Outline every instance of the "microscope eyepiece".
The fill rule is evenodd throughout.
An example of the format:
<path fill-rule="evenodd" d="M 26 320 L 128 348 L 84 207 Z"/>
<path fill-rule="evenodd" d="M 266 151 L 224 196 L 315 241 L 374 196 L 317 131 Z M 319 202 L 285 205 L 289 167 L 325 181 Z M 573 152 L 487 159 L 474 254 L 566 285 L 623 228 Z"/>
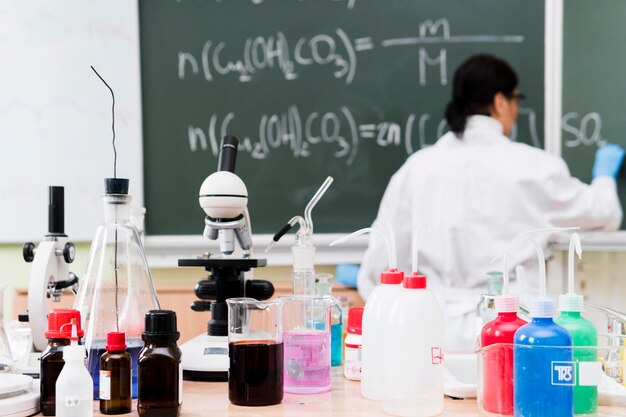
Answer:
<path fill-rule="evenodd" d="M 64 235 L 64 187 L 60 186 L 49 186 L 48 224 L 49 234 L 58 235 Z"/>
<path fill-rule="evenodd" d="M 220 151 L 218 165 L 218 171 L 228 171 L 234 173 L 235 169 L 237 153 L 238 145 L 238 139 L 234 136 L 225 136 L 222 140 L 220 147 Z"/>

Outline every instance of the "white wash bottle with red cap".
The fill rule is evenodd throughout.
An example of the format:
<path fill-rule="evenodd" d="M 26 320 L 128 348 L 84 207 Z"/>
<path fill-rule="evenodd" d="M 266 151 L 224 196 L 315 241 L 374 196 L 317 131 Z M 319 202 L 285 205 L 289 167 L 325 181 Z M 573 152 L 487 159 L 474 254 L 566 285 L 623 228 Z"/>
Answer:
<path fill-rule="evenodd" d="M 384 365 L 383 407 L 386 413 L 398 416 L 425 417 L 435 416 L 443 412 L 444 378 L 444 321 L 441 309 L 433 294 L 426 289 L 427 278 L 417 272 L 417 246 L 414 239 L 413 246 L 413 273 L 409 276 L 404 277 L 403 286 L 393 301 L 384 307 L 388 310 L 387 335 L 384 339 L 383 358 L 378 360 Z"/>
<path fill-rule="evenodd" d="M 384 231 L 374 228 L 365 228 L 357 231 L 332 243 L 331 246 L 345 241 L 355 236 L 370 232 L 381 233 L 387 246 L 389 270 L 381 273 L 380 282 L 371 293 L 367 300 L 363 313 L 362 324 L 361 379 L 361 395 L 371 400 L 383 400 L 383 376 L 384 372 L 383 357 L 383 344 L 386 337 L 386 327 L 388 322 L 389 308 L 391 304 L 401 290 L 404 273 L 396 269 L 397 263 L 395 239 L 393 231 L 390 227 Z"/>

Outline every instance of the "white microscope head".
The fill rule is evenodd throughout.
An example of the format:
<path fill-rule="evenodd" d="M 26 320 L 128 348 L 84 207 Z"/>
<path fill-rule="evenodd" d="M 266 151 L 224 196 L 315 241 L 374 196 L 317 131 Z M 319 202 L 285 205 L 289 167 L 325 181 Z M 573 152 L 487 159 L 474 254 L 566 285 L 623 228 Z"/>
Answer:
<path fill-rule="evenodd" d="M 199 202 L 201 207 L 210 218 L 215 219 L 233 219 L 239 217 L 244 211 L 247 205 L 248 197 L 247 189 L 243 181 L 234 173 L 227 171 L 219 171 L 212 174 L 205 179 L 200 188 L 199 195 Z"/>

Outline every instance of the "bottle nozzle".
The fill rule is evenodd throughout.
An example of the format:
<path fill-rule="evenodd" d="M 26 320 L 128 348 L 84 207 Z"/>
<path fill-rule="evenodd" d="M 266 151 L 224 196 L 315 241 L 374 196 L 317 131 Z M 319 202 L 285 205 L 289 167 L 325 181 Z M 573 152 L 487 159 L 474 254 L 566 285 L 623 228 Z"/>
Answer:
<path fill-rule="evenodd" d="M 333 178 L 329 175 L 324 182 L 311 199 L 305 208 L 304 217 L 300 216 L 295 216 L 273 236 L 272 241 L 265 250 L 266 254 L 278 241 L 284 235 L 297 223 L 299 223 L 299 229 L 295 240 L 297 240 L 306 236 L 312 236 L 313 232 L 313 225 L 311 213 L 315 206 L 333 182 Z"/>
<path fill-rule="evenodd" d="M 70 340 L 72 345 L 77 345 L 78 343 L 77 323 L 76 319 L 72 317 L 71 321 L 71 325 L 72 327 Z"/>
<path fill-rule="evenodd" d="M 575 263 L 574 251 L 580 260 L 582 255 L 582 250 L 580 238 L 578 233 L 573 233 L 570 238 L 569 247 L 568 259 L 569 263 L 568 272 L 568 294 L 575 294 L 574 281 L 574 267 L 575 269 L 574 261 Z"/>
<path fill-rule="evenodd" d="M 311 212 L 315 206 L 333 182 L 333 177 L 328 176 L 324 182 L 311 199 L 305 208 L 304 215 L 305 223 L 311 234 L 313 233 L 313 224 Z"/>
<path fill-rule="evenodd" d="M 535 246 L 539 262 L 540 274 L 540 291 L 541 297 L 545 297 L 545 258 L 541 246 L 534 240 L 529 237 L 533 235 L 543 233 L 553 233 L 577 229 L 579 228 L 566 228 L 555 227 L 549 228 L 536 229 L 522 233 L 514 238 L 509 245 L 504 253 L 503 266 L 503 282 L 502 295 L 495 297 L 496 312 L 509 312 L 516 311 L 519 305 L 519 301 L 518 297 L 510 294 L 509 287 L 509 268 L 508 263 L 509 253 L 516 244 L 522 240 L 527 239 Z M 501 255 L 495 258 L 496 259 L 500 258 Z"/>
<path fill-rule="evenodd" d="M 559 309 L 562 311 L 583 311 L 584 300 L 582 295 L 575 294 L 574 278 L 575 268 L 575 260 L 574 253 L 581 259 L 582 253 L 582 248 L 580 238 L 578 233 L 573 233 L 570 238 L 568 257 L 568 293 L 559 296 Z"/>
<path fill-rule="evenodd" d="M 415 230 L 413 235 L 412 244 L 412 272 L 417 273 L 418 269 L 418 235 L 417 230 Z"/>
<path fill-rule="evenodd" d="M 388 266 L 390 270 L 395 270 L 397 267 L 397 260 L 395 239 L 395 235 L 392 228 L 387 224 L 387 234 L 380 230 L 372 227 L 360 229 L 346 236 L 340 238 L 330 243 L 330 246 L 334 246 L 345 242 L 351 239 L 356 236 L 364 234 L 373 232 L 381 234 L 385 243 L 387 248 L 388 258 Z"/>

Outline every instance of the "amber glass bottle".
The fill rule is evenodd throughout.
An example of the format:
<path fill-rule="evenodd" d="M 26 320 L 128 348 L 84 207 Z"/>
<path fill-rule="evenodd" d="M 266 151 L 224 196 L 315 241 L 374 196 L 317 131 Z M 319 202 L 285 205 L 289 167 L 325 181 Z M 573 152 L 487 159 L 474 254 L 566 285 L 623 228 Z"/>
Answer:
<path fill-rule="evenodd" d="M 131 390 L 131 355 L 126 351 L 125 332 L 108 332 L 107 339 L 106 352 L 100 357 L 99 386 L 100 410 L 102 414 L 110 415 L 130 413 L 132 405 Z"/>
<path fill-rule="evenodd" d="M 71 331 L 69 325 L 74 317 L 80 324 L 80 314 L 77 310 L 67 309 L 52 309 L 48 315 L 48 328 L 45 335 L 48 340 L 48 344 L 42 353 L 40 360 L 40 410 L 44 416 L 55 416 L 56 404 L 55 400 L 56 392 L 56 381 L 64 366 L 63 353 L 63 346 L 69 346 Z M 78 327 L 77 332 L 79 338 L 84 336 L 84 331 Z"/>
<path fill-rule="evenodd" d="M 145 317 L 145 330 L 142 334 L 142 338 L 145 344 L 139 355 L 138 370 L 138 415 L 144 417 L 175 417 L 179 416 L 182 400 L 182 380 L 181 353 L 176 343 L 179 337 L 177 329 L 175 312 L 167 310 L 150 310 Z"/>

